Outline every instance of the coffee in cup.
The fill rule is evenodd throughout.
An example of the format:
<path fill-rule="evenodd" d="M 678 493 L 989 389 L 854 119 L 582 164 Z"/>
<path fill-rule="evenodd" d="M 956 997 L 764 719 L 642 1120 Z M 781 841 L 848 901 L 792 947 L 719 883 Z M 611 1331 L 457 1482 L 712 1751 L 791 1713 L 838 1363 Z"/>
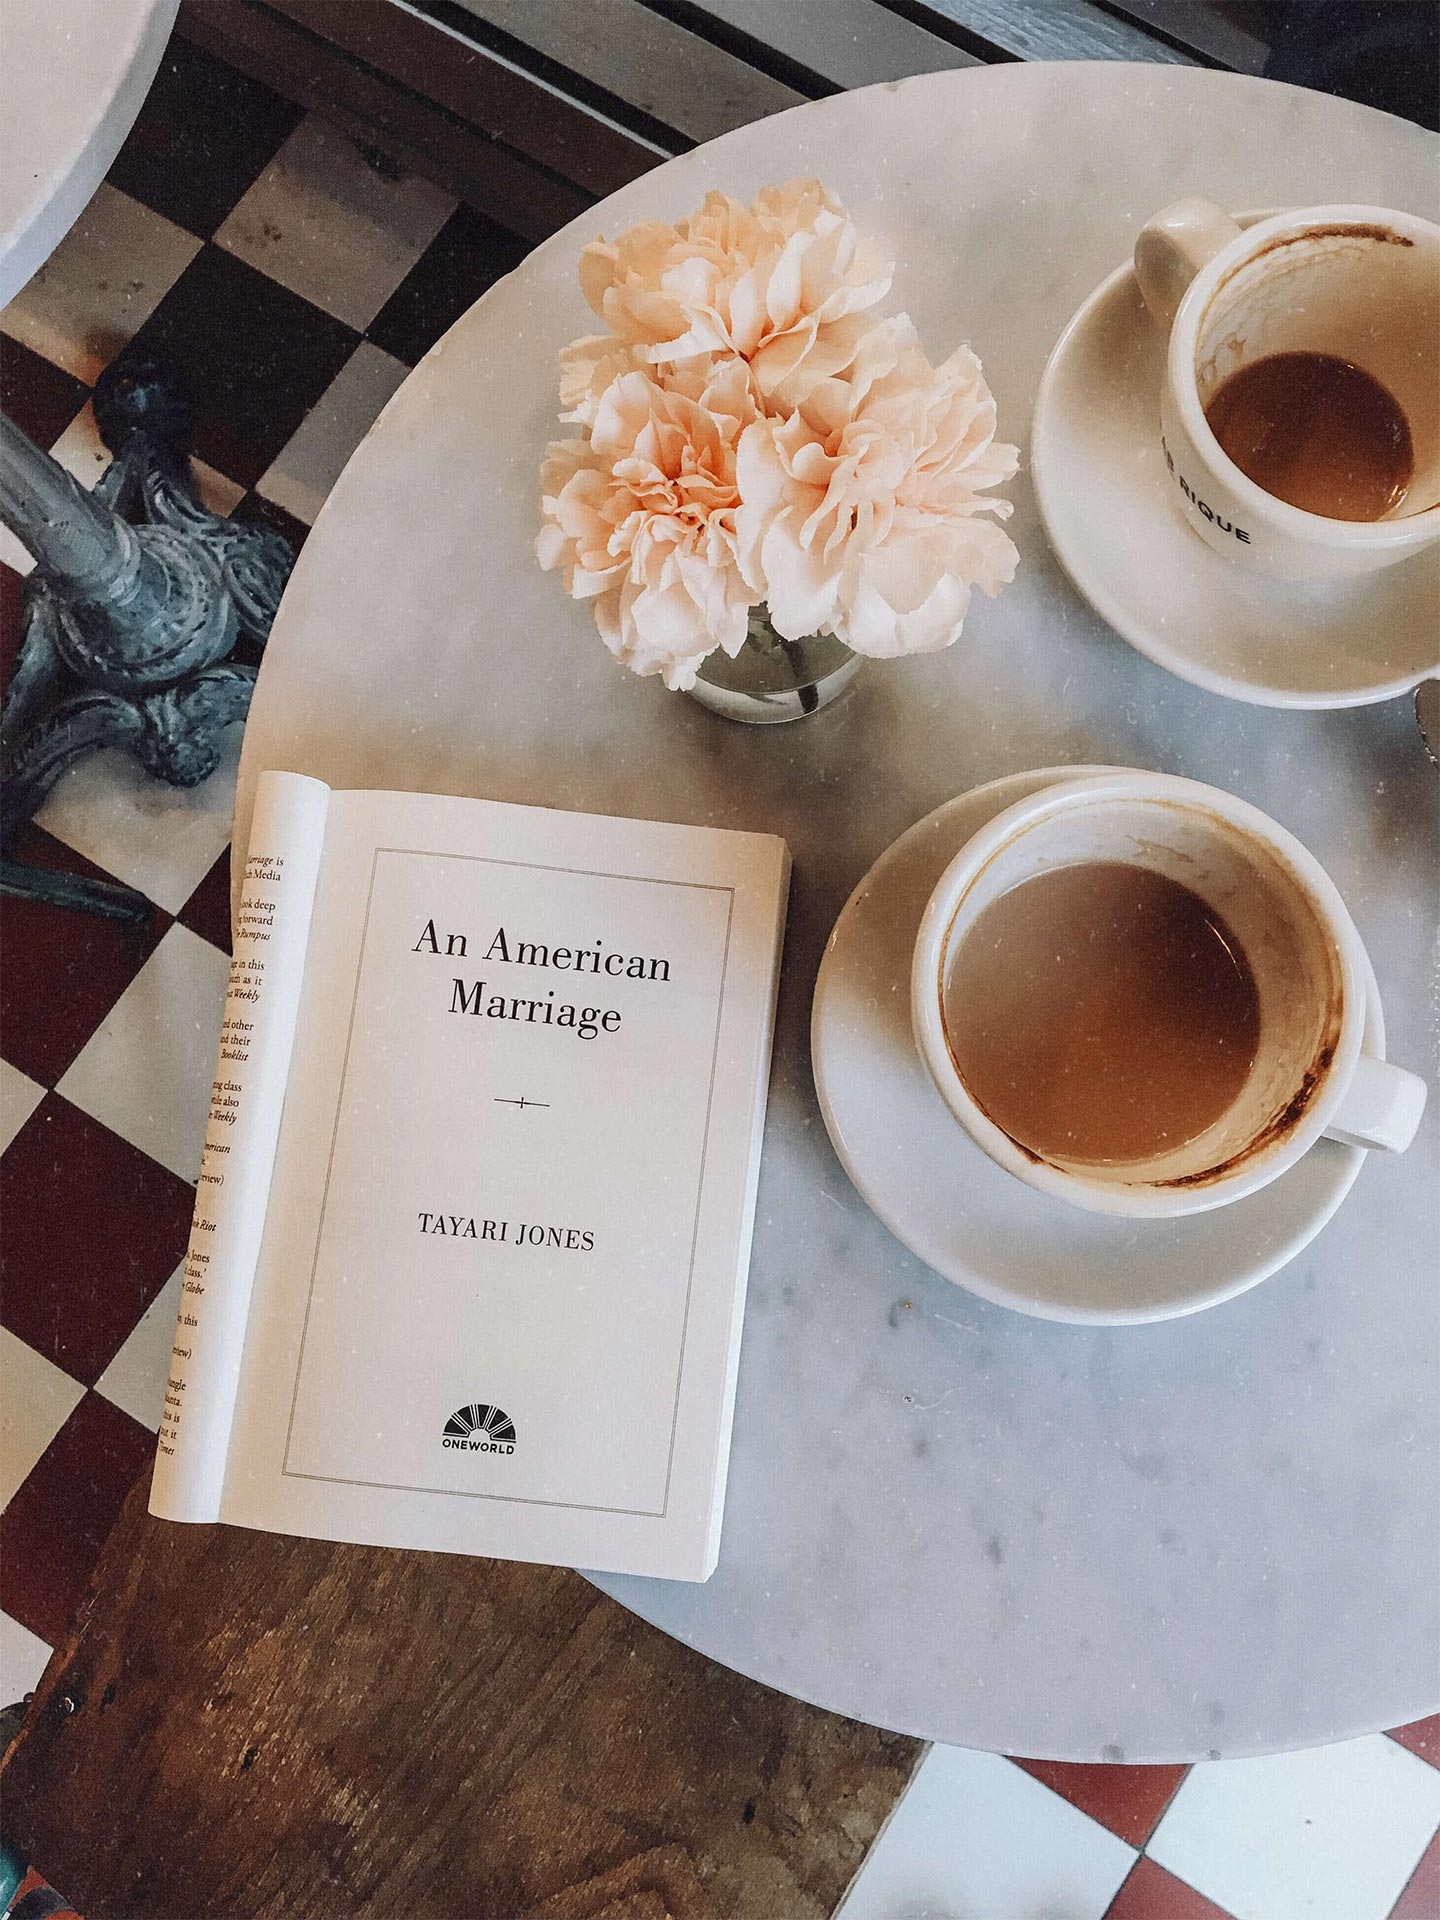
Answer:
<path fill-rule="evenodd" d="M 1190 887 L 1154 868 L 1111 858 L 1038 871 L 989 903 L 955 946 L 944 980 L 943 1019 L 951 1059 L 974 1101 L 1024 1150 L 1093 1167 L 1142 1161 L 1195 1138 L 1217 1123 L 1238 1097 L 1253 1066 L 1259 1042 L 1259 995 L 1244 949 L 1219 912 Z"/>
<path fill-rule="evenodd" d="M 1222 450 L 1244 474 L 1271 495 L 1309 513 L 1349 521 L 1378 521 L 1402 506 L 1415 472 L 1412 438 L 1404 411 L 1382 383 L 1353 363 L 1327 353 L 1286 350 L 1251 361 L 1226 377 L 1205 406 L 1205 419 Z"/>

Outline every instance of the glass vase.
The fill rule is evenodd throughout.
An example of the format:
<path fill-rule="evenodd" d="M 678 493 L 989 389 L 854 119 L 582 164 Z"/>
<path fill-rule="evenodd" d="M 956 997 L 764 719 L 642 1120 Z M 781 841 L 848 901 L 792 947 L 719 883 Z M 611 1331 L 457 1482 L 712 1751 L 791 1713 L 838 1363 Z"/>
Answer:
<path fill-rule="evenodd" d="M 729 719 L 748 724 L 777 724 L 805 718 L 832 703 L 849 685 L 861 665 L 861 657 L 832 635 L 816 635 L 793 641 L 782 638 L 773 627 L 763 603 L 750 610 L 746 642 L 733 658 L 718 648 L 702 661 L 691 694 L 704 707 Z"/>

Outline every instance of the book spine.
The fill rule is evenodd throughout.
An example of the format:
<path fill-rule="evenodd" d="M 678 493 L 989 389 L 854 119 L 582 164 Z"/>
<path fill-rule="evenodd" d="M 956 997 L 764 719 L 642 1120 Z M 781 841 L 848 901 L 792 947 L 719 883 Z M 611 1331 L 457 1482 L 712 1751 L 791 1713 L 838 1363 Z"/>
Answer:
<path fill-rule="evenodd" d="M 323 846 L 330 789 L 318 781 L 290 773 L 264 773 L 259 781 L 234 930 L 234 950 L 191 1233 L 183 1269 L 181 1295 L 150 1496 L 150 1513 L 169 1520 L 210 1521 L 218 1519 L 250 1303 L 264 1225 L 301 993 L 311 917 Z"/>

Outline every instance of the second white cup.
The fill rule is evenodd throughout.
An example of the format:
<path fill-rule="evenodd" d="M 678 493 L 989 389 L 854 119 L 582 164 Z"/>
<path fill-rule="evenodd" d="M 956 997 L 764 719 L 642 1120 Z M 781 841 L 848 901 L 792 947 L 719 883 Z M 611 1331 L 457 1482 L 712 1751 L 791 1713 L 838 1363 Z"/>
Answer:
<path fill-rule="evenodd" d="M 914 952 L 911 986 L 913 1028 L 919 1053 L 951 1114 L 992 1159 L 1030 1185 L 1084 1209 L 1134 1217 L 1171 1217 L 1228 1205 L 1280 1176 L 1323 1135 L 1368 1148 L 1399 1150 L 1410 1144 L 1423 1113 L 1427 1087 L 1417 1076 L 1364 1052 L 1367 971 L 1361 939 L 1333 883 L 1308 851 L 1284 829 L 1246 802 L 1200 783 L 1157 773 L 1129 771 L 1063 781 L 1002 812 L 965 845 L 942 874 L 924 911 Z M 1116 861 L 1146 868 L 1190 889 L 1227 925 L 1245 954 L 1258 996 L 1259 1038 L 1253 1065 L 1232 1105 L 1199 1135 L 1140 1160 L 1100 1165 L 1040 1154 L 1007 1133 L 978 1102 L 957 1066 L 944 1010 L 953 956 L 985 909 L 1020 883 L 1055 868 Z"/>
<path fill-rule="evenodd" d="M 1243 229 L 1216 205 L 1192 198 L 1162 210 L 1141 231 L 1135 249 L 1135 273 L 1147 307 L 1169 336 L 1161 403 L 1163 449 L 1177 504 L 1196 534 L 1235 565 L 1279 578 L 1317 580 L 1365 573 L 1403 560 L 1440 536 L 1440 227 L 1408 214 L 1367 206 L 1323 206 L 1270 216 Z M 1305 511 L 1261 488 L 1227 456 L 1207 422 L 1206 411 L 1224 381 L 1263 358 L 1284 353 L 1324 354 L 1357 366 L 1383 386 L 1405 414 L 1413 451 L 1413 473 L 1404 499 L 1377 521 L 1340 520 Z"/>

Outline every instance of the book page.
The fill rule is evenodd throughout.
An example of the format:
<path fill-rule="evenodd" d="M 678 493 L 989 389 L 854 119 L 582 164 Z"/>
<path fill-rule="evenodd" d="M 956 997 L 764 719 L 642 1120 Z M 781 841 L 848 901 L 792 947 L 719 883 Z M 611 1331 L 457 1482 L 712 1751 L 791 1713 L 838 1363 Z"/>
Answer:
<path fill-rule="evenodd" d="M 778 840 L 404 795 L 334 795 L 280 1157 L 257 1287 L 222 1517 L 325 1535 L 701 1577 L 713 1556 L 757 1143 L 787 856 Z"/>
<path fill-rule="evenodd" d="M 277 771 L 263 775 L 259 784 L 234 933 L 233 956 L 191 1233 L 183 1269 L 181 1299 L 158 1437 L 149 1511 L 161 1517 L 195 1522 L 217 1519 L 254 1275 L 262 1236 L 300 998 L 312 908 L 325 834 L 329 788 L 312 778 Z"/>

